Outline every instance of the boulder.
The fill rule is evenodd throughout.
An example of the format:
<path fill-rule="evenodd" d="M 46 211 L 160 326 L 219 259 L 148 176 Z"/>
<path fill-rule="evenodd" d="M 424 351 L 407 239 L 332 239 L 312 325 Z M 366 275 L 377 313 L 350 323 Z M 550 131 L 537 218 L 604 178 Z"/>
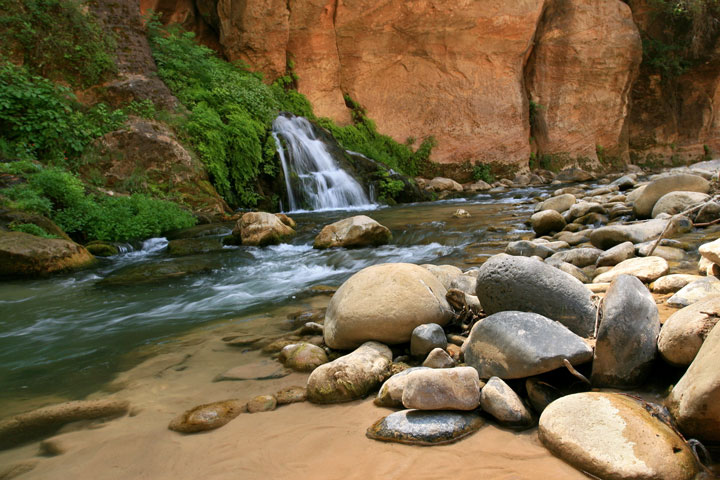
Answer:
<path fill-rule="evenodd" d="M 636 185 L 637 176 L 633 174 L 625 175 L 611 182 L 611 185 L 614 185 L 618 187 L 618 189 L 623 191 L 632 188 Z"/>
<path fill-rule="evenodd" d="M 675 191 L 666 194 L 658 199 L 653 208 L 650 216 L 654 218 L 663 213 L 674 215 L 684 211 L 708 200 L 711 197 L 705 193 L 680 191 Z"/>
<path fill-rule="evenodd" d="M 658 309 L 652 296 L 646 287 L 635 276 L 621 275 L 614 279 L 604 298 L 601 309 L 600 321 L 593 360 L 591 381 L 594 386 L 623 388 L 640 385 L 649 372 L 655 359 L 657 340 L 660 329 L 660 323 Z"/>
<path fill-rule="evenodd" d="M 532 377 L 525 380 L 525 388 L 531 404 L 536 412 L 542 413 L 547 406 L 559 398 L 563 396 L 559 390 L 551 385 L 543 381 L 538 377 Z"/>
<path fill-rule="evenodd" d="M 695 303 L 676 312 L 667 319 L 663 325 L 658 340 L 658 349 L 663 359 L 672 365 L 684 367 L 691 364 L 709 334 L 720 318 L 720 296 L 715 296 Z"/>
<path fill-rule="evenodd" d="M 720 329 L 716 325 L 710 332 L 687 371 L 677 383 L 666 400 L 666 404 L 673 415 L 681 431 L 686 437 L 709 441 L 720 441 L 720 369 L 718 369 L 718 358 L 720 358 Z"/>
<path fill-rule="evenodd" d="M 478 181 L 468 186 L 467 186 L 466 190 L 470 192 L 474 192 L 485 191 L 492 189 L 492 186 L 486 182 L 482 180 L 478 180 Z"/>
<path fill-rule="evenodd" d="M 406 410 L 396 412 L 378 421 L 368 429 L 366 434 L 369 438 L 382 441 L 394 442 L 412 445 L 432 446 L 453 443 L 479 430 L 484 425 L 484 421 L 477 412 L 457 411 L 437 411 Z"/>
<path fill-rule="evenodd" d="M 558 213 L 562 213 L 571 208 L 577 201 L 575 196 L 571 194 L 567 193 L 552 197 L 542 202 L 536 207 L 535 211 L 554 210 L 558 212 Z"/>
<path fill-rule="evenodd" d="M 670 236 L 690 231 L 692 228 L 692 222 L 686 217 L 675 217 L 670 220 L 660 218 L 639 223 L 624 225 L 610 225 L 598 228 L 592 231 L 589 238 L 593 246 L 601 249 L 606 250 L 622 243 L 629 241 L 636 244 L 654 240 L 662 234 L 666 227 L 669 220 L 672 224 L 666 232 L 666 236 Z"/>
<path fill-rule="evenodd" d="M 650 284 L 650 289 L 653 293 L 662 294 L 677 292 L 688 284 L 703 277 L 698 275 L 684 274 L 673 274 L 669 275 L 666 275 L 658 279 Z"/>
<path fill-rule="evenodd" d="M 425 268 L 411 264 L 398 263 L 376 265 L 364 269 L 350 277 L 334 294 L 328 306 L 325 319 L 324 337 L 326 345 L 335 349 L 351 349 L 369 340 L 375 340 L 389 344 L 395 344 L 408 342 L 415 327 L 422 324 L 433 323 L 444 325 L 453 317 L 452 310 L 445 298 L 446 290 L 437 278 Z"/>
<path fill-rule="evenodd" d="M 551 258 L 566 262 L 581 268 L 591 265 L 594 265 L 599 257 L 603 254 L 602 250 L 595 248 L 576 248 L 574 249 L 555 253 Z"/>
<path fill-rule="evenodd" d="M 676 262 L 684 260 L 686 257 L 685 251 L 683 249 L 661 245 L 657 246 L 653 251 L 653 246 L 655 242 L 647 242 L 642 244 L 636 245 L 636 252 L 637 256 L 644 257 L 648 255 L 652 249 L 652 255 L 662 258 L 668 261 L 676 261 Z"/>
<path fill-rule="evenodd" d="M 636 277 L 644 283 L 650 283 L 668 273 L 669 266 L 666 260 L 655 256 L 648 257 L 632 258 L 624 261 L 618 264 L 609 271 L 602 273 L 594 278 L 593 283 L 604 283 L 611 282 L 621 275 L 632 275 Z"/>
<path fill-rule="evenodd" d="M 193 433 L 216 429 L 226 424 L 247 410 L 246 404 L 235 399 L 200 405 L 185 412 L 172 420 L 168 426 L 168 429 L 182 433 Z"/>
<path fill-rule="evenodd" d="M 420 366 L 406 369 L 388 378 L 382 385 L 374 401 L 375 405 L 383 407 L 394 408 L 403 408 L 402 399 L 402 395 L 406 385 L 408 374 L 414 371 L 428 369 L 429 367 Z"/>
<path fill-rule="evenodd" d="M 668 305 L 681 308 L 686 307 L 704 299 L 713 296 L 717 297 L 720 296 L 720 279 L 714 276 L 710 276 L 693 281 L 688 284 L 677 292 L 666 301 Z"/>
<path fill-rule="evenodd" d="M 592 350 L 584 340 L 559 323 L 537 314 L 528 312 L 504 311 L 492 315 L 475 324 L 462 348 L 466 364 L 476 369 L 480 377 L 484 379 L 496 376 L 505 379 L 523 378 L 554 370 L 563 366 L 563 360 L 567 359 L 571 364 L 576 365 L 589 361 L 592 357 Z"/>
<path fill-rule="evenodd" d="M 701 275 L 714 276 L 720 276 L 720 265 L 710 261 L 706 257 L 701 257 L 698 263 L 698 271 Z"/>
<path fill-rule="evenodd" d="M 324 350 L 318 346 L 308 343 L 299 343 L 285 346 L 280 352 L 279 360 L 285 367 L 290 368 L 296 371 L 304 372 L 308 372 L 312 371 L 319 366 L 328 362 L 328 357 Z"/>
<path fill-rule="evenodd" d="M 451 179 L 442 177 L 436 177 L 429 181 L 428 186 L 428 190 L 436 192 L 462 192 L 463 188 L 461 184 Z"/>
<path fill-rule="evenodd" d="M 98 241 L 93 241 L 85 245 L 85 247 L 89 253 L 97 257 L 108 257 L 118 255 L 120 251 L 117 246 L 113 244 L 108 242 Z"/>
<path fill-rule="evenodd" d="M 694 220 L 696 224 L 708 223 L 712 222 L 720 218 L 720 203 L 716 202 L 709 202 L 699 209 L 696 216 Z"/>
<path fill-rule="evenodd" d="M 476 369 L 469 367 L 456 367 L 456 368 L 416 370 L 408 374 L 405 387 L 402 396 L 402 403 L 406 408 L 424 410 L 475 410 L 479 403 L 481 384 Z"/>
<path fill-rule="evenodd" d="M 513 428 L 524 429 L 532 427 L 536 421 L 521 399 L 503 380 L 497 377 L 491 377 L 482 389 L 480 396 L 480 405 L 483 410 L 495 418 L 501 425 Z"/>
<path fill-rule="evenodd" d="M 650 183 L 633 203 L 634 215 L 638 218 L 647 218 L 651 216 L 654 207 L 658 200 L 665 195 L 671 192 L 680 191 L 708 193 L 709 189 L 709 182 L 700 176 L 688 174 L 679 174 L 660 178 Z"/>
<path fill-rule="evenodd" d="M 533 229 L 538 236 L 546 235 L 547 234 L 561 231 L 566 226 L 566 222 L 561 214 L 554 210 L 546 210 L 535 213 L 531 216 L 530 221 Z"/>
<path fill-rule="evenodd" d="M 422 365 L 423 366 L 431 368 L 451 368 L 455 366 L 455 362 L 451 356 L 442 348 L 435 348 L 430 352 L 425 360 Z"/>
<path fill-rule="evenodd" d="M 511 310 L 534 312 L 561 323 L 578 335 L 589 336 L 594 330 L 596 311 L 591 299 L 592 293 L 577 279 L 540 261 L 528 258 L 499 254 L 489 259 L 479 270 L 477 289 L 477 296 L 486 313 L 491 314 L 502 311 Z"/>
<path fill-rule="evenodd" d="M 585 272 L 576 266 L 553 257 L 546 259 L 546 263 L 572 276 L 584 284 L 590 282 L 590 278 L 585 274 Z"/>
<path fill-rule="evenodd" d="M 276 216 L 272 214 L 264 212 L 248 212 L 243 215 L 234 228 L 232 234 L 235 239 L 239 238 L 242 245 L 251 246 L 262 246 L 279 244 L 295 236 L 296 232 L 290 227 L 285 224 Z"/>
<path fill-rule="evenodd" d="M 364 215 L 360 215 L 341 220 L 324 227 L 316 237 L 313 244 L 313 248 L 320 249 L 324 249 L 336 247 L 353 248 L 384 245 L 388 243 L 392 236 L 390 230 L 369 217 Z"/>
<path fill-rule="evenodd" d="M 0 231 L 0 277 L 28 277 L 51 274 L 56 272 L 79 269 L 92 265 L 95 261 L 95 257 L 88 252 L 86 248 L 71 241 L 60 239 L 48 239 L 20 232 L 8 232 Z"/>
<path fill-rule="evenodd" d="M 446 290 L 453 288 L 453 281 L 457 278 L 463 275 L 463 273 L 461 269 L 455 266 L 449 265 L 441 265 L 425 264 L 421 266 L 431 272 L 442 284 Z"/>
<path fill-rule="evenodd" d="M 682 438 L 670 427 L 648 412 L 641 403 L 627 396 L 609 393 L 588 392 L 565 396 L 550 404 L 543 412 L 539 419 L 538 436 L 543 445 L 555 455 L 577 468 L 597 478 L 624 480 L 691 480 L 698 471 L 693 454 Z"/>
<path fill-rule="evenodd" d="M 472 217 L 470 213 L 463 209 L 457 209 L 452 215 L 453 218 L 467 218 Z"/>
<path fill-rule="evenodd" d="M 556 253 L 554 252 L 556 251 L 543 244 L 537 244 L 533 242 L 525 240 L 520 240 L 518 241 L 509 242 L 504 252 L 509 255 L 530 257 L 537 256 L 544 259 Z"/>
<path fill-rule="evenodd" d="M 569 222 L 575 219 L 580 218 L 592 213 L 605 214 L 607 210 L 599 203 L 595 202 L 581 201 L 581 202 L 574 204 L 569 210 L 565 212 L 564 216 L 565 220 Z"/>
<path fill-rule="evenodd" d="M 216 259 L 200 256 L 189 256 L 187 257 L 166 259 L 138 264 L 131 264 L 113 271 L 97 283 L 101 286 L 130 286 L 143 284 L 164 283 L 190 275 L 208 273 L 222 266 Z"/>
<path fill-rule="evenodd" d="M 614 266 L 621 262 L 635 256 L 635 248 L 633 243 L 628 241 L 628 242 L 621 243 L 605 251 L 597 258 L 596 265 L 597 267 L 610 266 Z"/>
<path fill-rule="evenodd" d="M 225 247 L 221 237 L 201 237 L 199 238 L 192 238 L 172 240 L 168 242 L 167 251 L 170 255 L 177 256 L 181 256 L 222 251 Z"/>
<path fill-rule="evenodd" d="M 437 324 L 432 323 L 428 324 L 420 325 L 414 329 L 411 336 L 410 345 L 411 356 L 424 356 L 436 348 L 444 349 L 447 345 L 447 339 L 443 328 Z"/>
<path fill-rule="evenodd" d="M 704 244 L 699 247 L 699 252 L 701 256 L 711 262 L 716 264 L 720 264 L 720 238 L 718 239 Z"/>
<path fill-rule="evenodd" d="M 383 382 L 387 376 L 389 368 L 392 362 L 392 353 L 388 347 L 377 342 L 366 342 L 351 353 L 318 367 L 310 374 L 307 384 L 307 399 L 314 403 L 339 403 L 355 400 L 363 397 Z"/>

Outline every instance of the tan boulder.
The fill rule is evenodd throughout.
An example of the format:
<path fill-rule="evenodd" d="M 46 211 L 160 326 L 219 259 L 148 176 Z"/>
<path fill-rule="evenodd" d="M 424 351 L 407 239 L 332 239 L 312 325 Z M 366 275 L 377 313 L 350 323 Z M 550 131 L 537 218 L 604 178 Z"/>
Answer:
<path fill-rule="evenodd" d="M 86 248 L 71 241 L 60 239 L 47 239 L 20 232 L 0 232 L 0 277 L 7 276 L 15 276 L 22 277 L 43 275 L 61 271 L 72 270 L 87 267 L 95 262 L 95 257 L 88 252 Z"/>
<path fill-rule="evenodd" d="M 575 196 L 569 193 L 556 196 L 550 198 L 542 202 L 537 206 L 535 210 L 536 212 L 546 210 L 554 210 L 560 213 L 562 213 L 568 210 L 575 204 L 577 200 Z"/>
<path fill-rule="evenodd" d="M 168 427 L 171 430 L 183 433 L 192 433 L 216 429 L 223 426 L 236 417 L 247 410 L 246 404 L 237 400 L 229 400 L 200 405 L 185 412 L 172 420 Z"/>
<path fill-rule="evenodd" d="M 633 208 L 635 215 L 639 218 L 646 218 L 650 217 L 654 206 L 659 199 L 670 192 L 677 191 L 682 191 L 708 193 L 710 187 L 709 182 L 700 176 L 688 174 L 678 174 L 670 176 L 664 177 L 657 179 L 650 183 L 635 201 Z"/>
<path fill-rule="evenodd" d="M 447 178 L 439 177 L 434 177 L 429 183 L 427 188 L 431 191 L 438 192 L 463 192 L 463 187 L 459 183 L 451 179 Z"/>
<path fill-rule="evenodd" d="M 329 303 L 325 318 L 324 339 L 329 347 L 337 349 L 348 349 L 353 348 L 369 340 L 375 340 L 389 344 L 395 344 L 408 342 L 415 327 L 428 323 L 446 324 L 452 316 L 452 310 L 445 298 L 446 290 L 437 278 L 427 270 L 416 265 L 402 263 L 374 265 L 351 276 L 337 291 Z"/>
<path fill-rule="evenodd" d="M 658 279 L 668 272 L 669 266 L 666 260 L 660 257 L 652 256 L 646 257 L 632 258 L 619 263 L 610 270 L 597 276 L 593 279 L 593 283 L 606 283 L 611 282 L 621 275 L 626 274 L 635 276 L 643 282 L 648 283 Z"/>
<path fill-rule="evenodd" d="M 280 352 L 279 360 L 286 367 L 298 371 L 304 372 L 313 370 L 319 366 L 328 362 L 328 358 L 326 353 L 321 347 L 308 343 L 299 343 L 285 346 Z"/>
<path fill-rule="evenodd" d="M 233 230 L 233 237 L 240 238 L 242 244 L 250 246 L 262 246 L 278 244 L 294 236 L 296 232 L 291 228 L 285 224 L 276 216 L 272 214 L 264 212 L 250 212 L 244 214 L 238 222 Z"/>
<path fill-rule="evenodd" d="M 471 367 L 458 367 L 454 368 L 416 370 L 408 374 L 402 396 L 402 402 L 405 408 L 425 410 L 474 410 L 479 405 L 481 384 L 476 370 Z"/>
<path fill-rule="evenodd" d="M 703 258 L 707 259 L 707 260 L 716 264 L 720 264 L 720 238 L 716 240 L 699 246 L 699 252 Z"/>
<path fill-rule="evenodd" d="M 669 293 L 673 293 L 678 291 L 693 281 L 701 279 L 703 276 L 686 274 L 671 274 L 659 278 L 650 284 L 650 290 L 654 293 L 662 294 Z"/>
<path fill-rule="evenodd" d="M 710 198 L 708 194 L 699 192 L 674 191 L 661 196 L 653 207 L 651 215 L 653 219 L 662 213 L 666 213 L 672 215 L 677 214 L 697 205 L 705 202 Z"/>
<path fill-rule="evenodd" d="M 351 248 L 356 247 L 377 246 L 385 244 L 389 242 L 392 236 L 390 230 L 386 227 L 380 224 L 371 218 L 364 215 L 353 216 L 325 226 L 316 237 L 314 241 L 313 247 L 317 249 L 323 249 L 337 247 Z"/>
<path fill-rule="evenodd" d="M 687 366 L 692 362 L 709 334 L 720 318 L 720 296 L 715 296 L 693 304 L 678 311 L 669 317 L 665 322 L 660 332 L 658 340 L 658 348 L 661 355 L 668 363 L 677 366 Z"/>

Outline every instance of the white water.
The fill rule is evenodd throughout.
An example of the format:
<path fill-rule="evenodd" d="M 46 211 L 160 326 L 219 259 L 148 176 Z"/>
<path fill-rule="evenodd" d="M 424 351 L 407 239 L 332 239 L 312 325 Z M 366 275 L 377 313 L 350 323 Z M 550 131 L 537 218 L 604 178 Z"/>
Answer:
<path fill-rule="evenodd" d="M 308 210 L 365 209 L 374 207 L 360 184 L 350 175 L 339 167 L 328 151 L 324 143 L 316 137 L 311 123 L 303 117 L 294 117 L 278 116 L 273 123 L 273 132 L 284 173 L 290 211 Z M 294 190 L 292 179 L 298 180 Z"/>

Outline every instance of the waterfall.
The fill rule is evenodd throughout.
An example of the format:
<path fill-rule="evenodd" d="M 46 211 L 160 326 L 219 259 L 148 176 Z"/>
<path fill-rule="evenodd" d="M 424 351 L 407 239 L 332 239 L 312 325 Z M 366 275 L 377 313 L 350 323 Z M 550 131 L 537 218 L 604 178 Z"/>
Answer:
<path fill-rule="evenodd" d="M 329 152 L 322 140 L 318 139 L 311 123 L 303 117 L 290 117 L 282 115 L 273 120 L 273 134 L 284 173 L 290 210 L 295 211 L 300 209 L 319 210 L 369 208 L 373 207 L 361 185 L 349 174 L 340 167 Z"/>

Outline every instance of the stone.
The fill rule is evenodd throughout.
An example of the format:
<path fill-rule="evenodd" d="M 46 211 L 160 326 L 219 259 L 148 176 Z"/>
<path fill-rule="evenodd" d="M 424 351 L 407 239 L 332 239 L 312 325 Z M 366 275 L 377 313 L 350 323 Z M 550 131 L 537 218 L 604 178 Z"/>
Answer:
<path fill-rule="evenodd" d="M 703 277 L 698 275 L 682 274 L 672 274 L 670 275 L 666 275 L 658 279 L 650 284 L 649 288 L 654 293 L 660 294 L 673 293 L 678 291 L 688 284 Z"/>
<path fill-rule="evenodd" d="M 475 192 L 486 191 L 492 189 L 492 186 L 490 185 L 486 182 L 482 180 L 478 180 L 478 181 L 466 187 L 466 190 L 470 192 Z"/>
<path fill-rule="evenodd" d="M 666 236 L 671 236 L 680 233 L 684 233 L 692 229 L 692 222 L 686 217 L 681 217 L 677 218 L 673 217 L 670 221 L 660 218 L 639 223 L 624 225 L 608 225 L 594 230 L 590 235 L 590 240 L 593 246 L 605 250 L 628 241 L 637 244 L 653 240 L 660 236 L 666 228 L 668 221 L 673 224 L 666 230 Z"/>
<path fill-rule="evenodd" d="M 318 367 L 310 374 L 307 384 L 307 396 L 309 401 L 322 404 L 347 402 L 361 398 L 380 385 L 386 379 L 392 360 L 392 353 L 388 347 L 380 343 L 371 341 L 365 343 L 351 353 Z"/>
<path fill-rule="evenodd" d="M 319 366 L 328 362 L 328 357 L 324 350 L 318 346 L 307 343 L 299 343 L 285 346 L 280 352 L 279 359 L 284 366 L 293 370 L 301 372 L 310 372 Z"/>
<path fill-rule="evenodd" d="M 420 325 L 413 330 L 410 342 L 410 351 L 413 356 L 424 356 L 436 348 L 444 349 L 447 345 L 447 339 L 444 330 L 439 324 L 428 324 Z"/>
<path fill-rule="evenodd" d="M 605 214 L 606 210 L 602 205 L 596 202 L 582 201 L 575 204 L 566 212 L 564 216 L 565 220 L 570 221 L 575 219 L 580 218 L 592 213 Z"/>
<path fill-rule="evenodd" d="M 452 217 L 455 218 L 467 218 L 471 217 L 470 213 L 463 209 L 458 209 L 453 213 Z"/>
<path fill-rule="evenodd" d="M 457 367 L 453 368 L 417 370 L 408 374 L 402 397 L 402 403 L 408 409 L 431 410 L 473 410 L 478 407 L 481 386 L 477 371 L 470 367 Z"/>
<path fill-rule="evenodd" d="M 552 210 L 562 213 L 571 208 L 575 204 L 577 200 L 575 196 L 571 194 L 567 193 L 552 197 L 542 202 L 536 207 L 535 211 Z"/>
<path fill-rule="evenodd" d="M 574 249 L 555 253 L 551 258 L 566 262 L 581 268 L 591 265 L 594 265 L 599 257 L 603 254 L 602 250 L 595 248 L 576 248 Z"/>
<path fill-rule="evenodd" d="M 85 245 L 85 247 L 89 253 L 97 257 L 108 257 L 120 254 L 119 253 L 119 249 L 114 245 L 108 242 L 97 241 L 93 241 Z"/>
<path fill-rule="evenodd" d="M 566 242 L 570 246 L 575 246 L 589 241 L 589 235 L 588 231 L 581 231 L 575 232 L 563 231 L 556 235 L 557 240 Z M 582 226 L 575 224 L 570 224 L 567 226 L 575 225 L 582 229 Z"/>
<path fill-rule="evenodd" d="M 455 366 L 455 363 L 453 359 L 444 349 L 440 348 L 435 348 L 430 352 L 425 360 L 422 365 L 423 366 L 431 368 L 451 368 Z"/>
<path fill-rule="evenodd" d="M 233 230 L 232 234 L 235 239 L 239 238 L 242 244 L 248 246 L 263 246 L 279 244 L 286 241 L 294 236 L 296 232 L 291 228 L 283 223 L 277 216 L 266 212 L 248 212 L 243 215 Z"/>
<path fill-rule="evenodd" d="M 611 185 L 617 186 L 620 190 L 624 191 L 633 188 L 636 184 L 637 176 L 633 174 L 625 175 L 611 182 Z"/>
<path fill-rule="evenodd" d="M 720 203 L 716 202 L 710 202 L 701 207 L 698 211 L 696 216 L 694 220 L 696 224 L 710 223 L 717 220 L 720 216 Z"/>
<path fill-rule="evenodd" d="M 436 192 L 463 192 L 463 187 L 459 183 L 451 179 L 446 178 L 442 177 L 436 177 L 429 181 L 428 186 L 428 190 Z"/>
<path fill-rule="evenodd" d="M 253 413 L 266 412 L 275 410 L 277 406 L 277 400 L 274 395 L 259 395 L 250 400 L 247 404 L 247 413 Z"/>
<path fill-rule="evenodd" d="M 495 376 L 504 379 L 512 379 L 523 378 L 551 371 L 563 366 L 563 360 L 567 359 L 573 365 L 579 365 L 592 359 L 592 350 L 584 340 L 559 323 L 537 314 L 528 312 L 504 311 L 489 316 L 474 325 L 467 340 L 463 346 L 465 362 L 476 369 L 483 380 Z"/>
<path fill-rule="evenodd" d="M 383 383 L 374 401 L 375 405 L 383 407 L 394 408 L 403 408 L 402 399 L 402 394 L 406 386 L 408 374 L 414 371 L 427 369 L 428 367 L 421 366 L 409 368 L 393 375 Z"/>
<path fill-rule="evenodd" d="M 95 257 L 88 252 L 86 248 L 71 241 L 60 239 L 47 239 L 20 232 L 8 232 L 0 231 L 0 277 L 30 277 L 83 268 L 87 267 L 96 262 Z"/>
<path fill-rule="evenodd" d="M 561 231 L 566 226 L 566 222 L 560 213 L 554 210 L 546 210 L 535 213 L 531 216 L 530 221 L 533 229 L 538 236 L 546 235 L 547 234 Z"/>
<path fill-rule="evenodd" d="M 644 283 L 649 283 L 667 274 L 669 266 L 666 260 L 662 258 L 654 256 L 649 257 L 631 258 L 620 263 L 615 266 L 609 271 L 596 276 L 593 281 L 595 283 L 604 283 L 611 282 L 621 275 L 632 275 L 636 277 Z"/>
<path fill-rule="evenodd" d="M 528 258 L 511 256 L 501 254 L 492 257 L 480 268 L 478 277 L 477 296 L 487 314 L 510 310 L 534 312 L 561 323 L 578 335 L 589 336 L 594 330 L 596 311 L 591 299 L 592 293 L 578 280 L 569 275 L 542 262 Z"/>
<path fill-rule="evenodd" d="M 198 238 L 193 238 L 172 240 L 168 242 L 167 251 L 170 255 L 177 256 L 193 255 L 196 254 L 223 251 L 225 247 L 221 237 L 202 237 Z"/>
<path fill-rule="evenodd" d="M 546 260 L 546 263 L 572 276 L 577 279 L 584 284 L 590 282 L 590 279 L 581 269 L 574 265 L 552 257 Z"/>
<path fill-rule="evenodd" d="M 292 218 L 285 214 L 281 213 L 275 213 L 275 216 L 284 224 L 293 229 L 297 229 L 297 224 Z"/>
<path fill-rule="evenodd" d="M 702 256 L 698 262 L 698 271 L 701 275 L 714 276 L 720 276 L 720 265 L 710 261 Z"/>
<path fill-rule="evenodd" d="M 429 271 L 442 283 L 446 290 L 453 288 L 453 281 L 457 278 L 463 275 L 463 273 L 461 269 L 455 266 L 449 265 L 443 265 L 423 264 L 421 266 Z"/>
<path fill-rule="evenodd" d="M 278 405 L 279 406 L 295 403 L 303 402 L 307 400 L 307 391 L 305 387 L 297 386 L 291 386 L 279 391 L 275 393 L 275 397 Z"/>
<path fill-rule="evenodd" d="M 684 367 L 691 364 L 709 334 L 720 319 L 720 296 L 715 296 L 695 303 L 680 310 L 671 315 L 662 326 L 658 340 L 658 350 L 663 359 L 674 366 Z"/>
<path fill-rule="evenodd" d="M 653 251 L 652 256 L 663 258 L 668 261 L 676 261 L 676 262 L 684 260 L 686 256 L 685 251 L 679 248 L 670 247 L 662 245 L 658 245 Z M 655 242 L 647 242 L 645 243 L 636 245 L 636 254 L 641 257 L 647 256 L 653 248 Z"/>
<path fill-rule="evenodd" d="M 666 194 L 658 199 L 653 208 L 650 216 L 654 218 L 663 213 L 674 215 L 682 212 L 699 204 L 706 202 L 711 197 L 705 193 L 680 191 L 675 191 Z"/>
<path fill-rule="evenodd" d="M 168 427 L 171 430 L 182 433 L 194 433 L 216 429 L 226 424 L 247 410 L 246 404 L 235 399 L 231 399 L 197 406 L 185 412 L 172 420 Z"/>
<path fill-rule="evenodd" d="M 654 207 L 658 200 L 665 195 L 671 192 L 680 191 L 708 193 L 709 189 L 709 182 L 700 176 L 688 174 L 678 174 L 660 178 L 651 182 L 644 190 L 634 202 L 633 209 L 637 218 L 647 218 L 651 216 Z"/>
<path fill-rule="evenodd" d="M 699 252 L 701 256 L 711 262 L 716 264 L 720 264 L 720 238 L 716 240 L 699 246 Z"/>
<path fill-rule="evenodd" d="M 517 241 L 509 242 L 504 252 L 509 255 L 530 257 L 537 256 L 544 259 L 554 254 L 556 251 L 542 244 L 538 244 L 525 240 L 521 240 Z"/>
<path fill-rule="evenodd" d="M 537 377 L 532 377 L 525 380 L 525 388 L 532 406 L 537 413 L 542 413 L 546 407 L 554 401 L 563 396 L 559 390 L 551 385 L 541 380 Z"/>
<path fill-rule="evenodd" d="M 665 402 L 677 423 L 680 431 L 688 438 L 696 438 L 706 441 L 720 441 L 720 369 L 718 369 L 718 358 L 720 358 L 720 329 L 715 325 L 708 335 L 696 356 L 683 376 L 674 387 Z"/>
<path fill-rule="evenodd" d="M 189 257 L 174 258 L 145 262 L 141 264 L 131 264 L 113 271 L 96 283 L 100 286 L 129 286 L 145 284 L 165 283 L 191 275 L 209 273 L 221 266 L 217 260 L 201 256 L 187 256 Z"/>
<path fill-rule="evenodd" d="M 54 432 L 67 423 L 105 418 L 114 418 L 122 416 L 129 412 L 129 402 L 120 400 L 108 399 L 101 400 L 71 401 L 41 408 L 25 413 L 10 417 L 0 422 L 0 449 L 10 448 Z"/>
<path fill-rule="evenodd" d="M 321 324 L 314 322 L 307 322 L 300 328 L 299 335 L 303 336 L 312 335 L 318 335 L 322 336 L 324 332 L 324 328 Z"/>
<path fill-rule="evenodd" d="M 376 440 L 414 445 L 431 446 L 453 443 L 474 433 L 484 425 L 484 421 L 477 412 L 455 411 L 437 411 L 406 410 L 396 412 L 378 421 L 367 430 L 367 437 Z"/>
<path fill-rule="evenodd" d="M 713 276 L 699 279 L 691 282 L 677 292 L 666 301 L 668 305 L 681 308 L 686 307 L 711 296 L 720 296 L 720 279 Z"/>
<path fill-rule="evenodd" d="M 389 344 L 395 344 L 408 342 L 415 327 L 422 324 L 433 323 L 444 325 L 452 318 L 453 312 L 445 298 L 446 290 L 437 278 L 425 268 L 411 264 L 398 263 L 377 265 L 365 268 L 352 276 L 339 288 L 330 301 L 325 318 L 324 338 L 327 345 L 334 349 L 351 349 L 369 340 L 375 340 Z"/>
<path fill-rule="evenodd" d="M 660 323 L 658 309 L 652 296 L 643 283 L 634 276 L 620 275 L 612 281 L 602 303 L 599 327 L 593 360 L 591 381 L 593 386 L 621 388 L 640 385 L 646 378 L 655 359 L 657 340 L 660 329 Z"/>
<path fill-rule="evenodd" d="M 565 396 L 550 404 L 543 412 L 539 420 L 538 435 L 540 440 L 552 453 L 578 469 L 599 478 L 609 478 L 621 480 L 691 480 L 698 471 L 692 452 L 679 435 L 645 409 L 644 405 L 627 396 L 609 393 L 588 392 Z"/>
<path fill-rule="evenodd" d="M 188 228 L 170 231 L 165 233 L 165 237 L 170 241 L 175 240 L 196 238 L 209 237 L 220 237 L 230 235 L 232 232 L 232 228 L 230 228 L 225 224 L 203 224 Z"/>
<path fill-rule="evenodd" d="M 562 182 L 584 182 L 589 181 L 594 179 L 594 176 L 590 173 L 580 168 L 574 167 L 570 167 L 562 170 L 557 174 L 556 179 Z"/>
<path fill-rule="evenodd" d="M 614 266 L 621 262 L 635 256 L 635 248 L 633 243 L 628 241 L 618 244 L 602 253 L 598 258 L 596 262 L 596 267 L 610 266 Z"/>
<path fill-rule="evenodd" d="M 289 375 L 290 371 L 280 366 L 275 361 L 266 359 L 259 362 L 252 363 L 232 368 L 214 378 L 213 382 L 228 381 L 259 380 L 264 380 L 281 378 Z"/>
<path fill-rule="evenodd" d="M 512 428 L 524 429 L 534 426 L 535 420 L 530 412 L 516 393 L 501 379 L 497 377 L 491 377 L 482 389 L 480 396 L 480 405 L 483 410 L 495 418 L 501 425 Z"/>
<path fill-rule="evenodd" d="M 364 215 L 360 215 L 341 220 L 324 227 L 316 237 L 313 244 L 313 248 L 320 249 L 324 249 L 337 247 L 350 248 L 355 248 L 384 245 L 388 243 L 392 237 L 390 230 L 369 217 Z"/>

